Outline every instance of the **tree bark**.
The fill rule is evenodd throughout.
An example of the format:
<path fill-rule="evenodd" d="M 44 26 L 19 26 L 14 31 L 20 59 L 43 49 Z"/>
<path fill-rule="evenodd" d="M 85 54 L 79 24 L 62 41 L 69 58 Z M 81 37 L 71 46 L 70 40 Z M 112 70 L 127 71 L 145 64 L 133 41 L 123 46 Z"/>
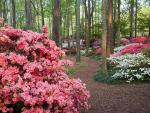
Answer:
<path fill-rule="evenodd" d="M 42 21 L 42 25 L 46 24 L 45 23 L 44 18 L 44 13 L 42 0 L 40 0 L 41 13 Z"/>
<path fill-rule="evenodd" d="M 11 0 L 12 4 L 12 12 L 13 16 L 12 19 L 13 27 L 16 28 L 16 9 L 15 0 Z"/>
<path fill-rule="evenodd" d="M 120 10 L 121 0 L 118 0 L 118 6 L 117 10 L 118 8 L 117 20 L 116 24 L 117 24 L 116 26 L 117 28 L 116 27 L 117 31 L 116 32 L 117 44 L 120 45 L 120 12 L 121 14 Z"/>
<path fill-rule="evenodd" d="M 32 13 L 31 0 L 25 0 L 25 12 L 26 24 L 29 29 L 31 29 L 32 25 L 33 25 L 32 18 Z"/>
<path fill-rule="evenodd" d="M 7 13 L 6 9 L 7 5 L 7 1 L 5 0 L 3 2 L 3 17 L 6 22 L 7 22 Z"/>
<path fill-rule="evenodd" d="M 2 0 L 0 0 L 0 17 L 2 17 L 3 11 L 2 13 L 3 10 L 2 5 L 3 7 L 2 2 Z"/>
<path fill-rule="evenodd" d="M 108 42 L 107 27 L 107 0 L 102 0 L 102 13 L 101 11 L 102 15 L 102 49 L 103 53 L 102 54 L 103 58 L 102 56 L 103 60 L 103 67 L 102 65 L 103 69 L 102 70 L 106 77 L 108 76 L 107 65 L 107 57 L 109 56 L 108 51 Z"/>
<path fill-rule="evenodd" d="M 136 0 L 136 1 L 135 5 L 136 3 L 135 8 L 135 38 L 137 35 L 137 19 L 138 7 L 138 0 Z"/>
<path fill-rule="evenodd" d="M 149 26 L 149 37 L 150 35 L 150 24 Z"/>
<path fill-rule="evenodd" d="M 66 0 L 67 11 L 66 20 L 66 35 L 68 42 L 68 47 L 70 50 L 70 40 L 69 35 L 70 31 L 69 27 L 70 29 L 70 0 Z"/>
<path fill-rule="evenodd" d="M 62 1 L 58 0 L 54 0 L 54 4 L 53 13 L 53 31 L 52 29 L 53 33 L 53 38 L 57 45 L 58 46 L 59 46 L 60 36 L 60 23 L 61 19 L 60 14 L 60 2 Z"/>
<path fill-rule="evenodd" d="M 80 62 L 80 0 L 77 0 L 77 4 L 76 15 L 76 31 L 77 29 L 76 34 L 76 40 L 77 52 L 76 61 L 79 62 Z"/>
<path fill-rule="evenodd" d="M 134 18 L 134 0 L 130 0 L 130 38 L 133 38 L 133 34 L 134 30 L 133 26 Z"/>
<path fill-rule="evenodd" d="M 108 45 L 110 45 L 110 48 L 108 50 L 108 54 L 113 53 L 114 49 L 114 41 L 113 37 L 114 39 L 113 34 L 113 0 L 108 0 L 108 40 L 111 40 L 109 41 L 108 41 Z"/>

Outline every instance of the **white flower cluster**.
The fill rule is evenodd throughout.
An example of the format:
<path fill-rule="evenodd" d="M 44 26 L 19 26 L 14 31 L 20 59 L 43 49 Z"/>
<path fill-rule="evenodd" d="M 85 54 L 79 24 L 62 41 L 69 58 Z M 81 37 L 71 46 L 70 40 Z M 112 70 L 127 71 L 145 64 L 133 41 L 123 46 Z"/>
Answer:
<path fill-rule="evenodd" d="M 118 53 L 124 48 L 126 47 L 124 46 L 118 46 L 120 47 L 116 47 L 114 50 L 114 54 Z"/>
<path fill-rule="evenodd" d="M 126 79 L 128 83 L 129 82 L 136 80 L 150 80 L 150 58 L 146 57 L 144 57 L 142 53 L 137 53 L 139 54 L 128 54 L 116 57 L 110 58 L 108 58 L 108 61 L 110 65 L 110 71 L 113 72 L 113 73 L 112 77 L 115 79 L 120 79 L 118 78 L 125 79 Z"/>

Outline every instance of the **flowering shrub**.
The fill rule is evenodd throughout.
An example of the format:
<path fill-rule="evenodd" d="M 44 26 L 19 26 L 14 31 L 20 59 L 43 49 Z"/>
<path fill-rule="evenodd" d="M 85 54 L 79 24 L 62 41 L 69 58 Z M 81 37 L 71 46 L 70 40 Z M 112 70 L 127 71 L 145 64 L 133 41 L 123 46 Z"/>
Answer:
<path fill-rule="evenodd" d="M 126 46 L 122 49 L 121 49 L 120 53 L 122 54 L 120 55 L 128 54 L 126 53 L 131 54 L 136 54 L 140 52 L 141 52 L 141 50 L 145 48 L 149 48 L 150 47 L 150 43 L 148 44 L 137 44 L 139 43 L 135 44 L 134 43 Z"/>
<path fill-rule="evenodd" d="M 133 43 L 150 43 L 150 36 L 138 36 L 140 37 L 136 37 L 130 40 L 132 44 Z"/>
<path fill-rule="evenodd" d="M 85 85 L 78 79 L 69 79 L 63 70 L 62 65 L 72 65 L 72 63 L 68 61 L 61 60 L 60 62 L 59 57 L 64 55 L 64 52 L 60 51 L 62 50 L 56 46 L 55 42 L 48 39 L 47 35 L 48 31 L 45 25 L 43 29 L 43 33 L 39 33 L 30 31 L 23 31 L 19 29 L 15 29 L 9 26 L 5 26 L 7 27 L 0 28 L 0 112 L 5 113 L 10 112 L 17 113 L 15 112 L 30 113 L 78 113 L 81 107 L 85 108 L 89 107 L 88 103 L 89 93 L 86 89 Z"/>
<path fill-rule="evenodd" d="M 140 53 L 136 54 L 128 54 L 117 57 L 109 58 L 108 57 L 108 61 L 111 67 L 110 68 L 110 73 L 112 74 L 112 78 L 117 79 L 124 79 L 128 81 L 126 82 L 130 82 L 136 80 L 150 80 L 150 58 L 148 57 L 144 57 L 144 55 Z"/>
<path fill-rule="evenodd" d="M 100 45 L 100 40 L 99 39 L 95 39 L 93 43 L 92 42 L 92 47 L 95 49 L 99 48 L 101 44 Z"/>
<path fill-rule="evenodd" d="M 141 49 L 150 48 L 150 43 L 146 44 L 134 43 L 131 44 L 129 44 L 125 46 L 121 46 L 114 49 L 114 54 L 111 55 L 111 57 L 115 57 L 127 54 L 136 54 L 141 52 L 143 50 Z"/>
<path fill-rule="evenodd" d="M 100 55 L 102 54 L 102 48 L 98 48 L 95 50 L 95 54 Z"/>
<path fill-rule="evenodd" d="M 130 44 L 130 40 L 126 39 L 127 38 L 122 38 L 120 41 L 121 45 L 125 45 Z"/>

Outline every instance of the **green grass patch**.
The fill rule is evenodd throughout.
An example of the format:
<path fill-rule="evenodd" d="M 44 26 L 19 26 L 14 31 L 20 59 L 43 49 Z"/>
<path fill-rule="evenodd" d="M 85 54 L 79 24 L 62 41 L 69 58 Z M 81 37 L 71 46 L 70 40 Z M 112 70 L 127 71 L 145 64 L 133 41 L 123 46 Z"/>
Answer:
<path fill-rule="evenodd" d="M 67 74 L 71 75 L 75 74 L 81 70 L 86 64 L 87 63 L 82 62 L 81 63 L 77 63 L 75 66 L 67 68 L 65 68 L 65 70 L 67 73 Z"/>
<path fill-rule="evenodd" d="M 99 60 L 103 57 L 100 55 L 92 54 L 94 55 L 87 56 L 91 59 L 95 60 Z"/>

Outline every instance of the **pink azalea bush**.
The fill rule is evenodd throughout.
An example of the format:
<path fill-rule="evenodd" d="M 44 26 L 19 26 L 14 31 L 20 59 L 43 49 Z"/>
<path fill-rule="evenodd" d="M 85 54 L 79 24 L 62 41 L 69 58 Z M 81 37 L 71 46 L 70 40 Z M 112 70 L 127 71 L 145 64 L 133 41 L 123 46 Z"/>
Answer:
<path fill-rule="evenodd" d="M 141 49 L 150 48 L 150 43 L 145 44 L 139 43 L 132 43 L 125 46 L 116 48 L 114 48 L 119 50 L 113 54 L 110 55 L 110 57 L 114 57 L 121 56 L 127 54 L 136 54 L 141 52 L 143 50 Z"/>
<path fill-rule="evenodd" d="M 136 54 L 140 52 L 141 52 L 141 50 L 145 48 L 149 48 L 150 47 L 150 43 L 148 44 L 140 44 L 138 43 L 134 44 L 135 43 L 131 44 L 122 49 L 121 49 L 120 53 L 122 54 L 120 55 L 128 54 L 126 53 L 131 54 Z"/>
<path fill-rule="evenodd" d="M 102 54 L 102 48 L 98 48 L 95 50 L 95 54 L 100 55 Z"/>
<path fill-rule="evenodd" d="M 63 56 L 64 52 L 59 48 L 56 45 L 54 41 L 48 39 L 48 31 L 45 25 L 43 29 L 43 33 L 39 33 L 30 31 L 24 31 L 19 29 L 15 29 L 9 26 L 5 26 L 7 27 L 0 28 L 0 112 L 5 113 L 9 112 L 12 113 L 16 113 L 20 112 L 25 113 L 78 113 L 80 108 L 89 108 L 88 101 L 89 97 L 89 93 L 86 89 L 85 85 L 78 79 L 70 79 L 61 66 L 66 65 L 72 65 L 70 61 L 59 60 L 59 57 Z"/>
<path fill-rule="evenodd" d="M 130 40 L 132 44 L 133 43 L 150 43 L 150 36 L 138 36 Z"/>

